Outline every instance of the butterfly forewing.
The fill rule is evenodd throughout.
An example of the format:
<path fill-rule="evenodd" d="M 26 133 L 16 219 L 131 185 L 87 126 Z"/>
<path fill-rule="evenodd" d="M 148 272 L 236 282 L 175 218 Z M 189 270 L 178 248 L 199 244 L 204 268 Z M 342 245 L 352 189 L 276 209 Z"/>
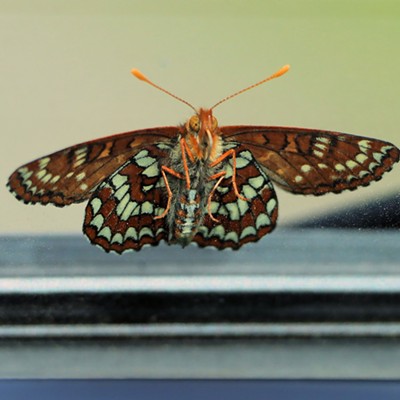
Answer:
<path fill-rule="evenodd" d="M 384 172 L 389 171 L 395 162 L 399 161 L 399 149 L 391 143 L 370 138 L 328 131 L 295 128 L 273 127 L 232 126 L 221 128 L 222 134 L 225 140 L 237 141 L 248 147 L 257 159 L 265 168 L 269 176 L 284 189 L 299 194 L 311 194 L 318 195 L 330 192 L 338 193 L 344 190 L 368 185 L 371 181 L 380 179 Z"/>
<path fill-rule="evenodd" d="M 225 149 L 234 148 L 236 155 L 236 182 L 239 191 L 247 200 L 242 199 L 237 197 L 232 188 L 233 158 L 227 159 L 222 167 L 227 173 L 212 197 L 211 206 L 211 213 L 219 222 L 217 223 L 211 219 L 209 215 L 206 215 L 202 225 L 193 240 L 200 246 L 213 246 L 219 249 L 230 248 L 237 249 L 246 243 L 256 241 L 274 229 L 278 214 L 278 203 L 272 183 L 246 147 L 239 144 L 226 144 Z"/>
<path fill-rule="evenodd" d="M 86 200 L 97 186 L 123 164 L 144 145 L 169 140 L 177 135 L 179 128 L 175 127 L 164 127 L 152 129 L 128 132 L 76 145 L 35 160 L 17 169 L 9 178 L 8 187 L 15 196 L 26 203 L 52 203 L 58 206 L 62 206 Z"/>
<path fill-rule="evenodd" d="M 120 253 L 129 249 L 138 250 L 144 245 L 156 245 L 167 236 L 164 218 L 154 218 L 161 215 L 165 209 L 167 201 L 164 191 L 164 182 L 161 175 L 159 160 L 166 157 L 168 148 L 161 144 L 145 146 L 135 155 L 103 182 L 99 186 L 93 194 L 86 208 L 83 230 L 93 244 L 97 244 L 107 251 L 111 250 Z"/>

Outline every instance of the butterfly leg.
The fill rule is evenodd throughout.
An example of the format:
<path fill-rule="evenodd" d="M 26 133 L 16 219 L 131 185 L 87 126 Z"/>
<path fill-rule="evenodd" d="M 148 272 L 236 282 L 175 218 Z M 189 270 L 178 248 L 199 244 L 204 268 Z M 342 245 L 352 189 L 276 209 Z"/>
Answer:
<path fill-rule="evenodd" d="M 214 175 L 209 178 L 210 180 L 219 178 L 218 180 L 212 189 L 208 197 L 207 203 L 207 207 L 208 215 L 210 216 L 211 220 L 215 222 L 219 222 L 219 220 L 215 218 L 212 214 L 211 209 L 211 203 L 212 197 L 216 189 L 217 189 L 221 182 L 224 178 L 226 174 L 226 171 L 222 171 Z"/>
<path fill-rule="evenodd" d="M 173 194 L 170 187 L 166 173 L 167 172 L 173 176 L 174 176 L 179 179 L 185 179 L 185 177 L 181 174 L 166 166 L 161 166 L 161 171 L 165 184 L 168 196 L 167 206 L 166 207 L 164 211 L 161 215 L 154 217 L 154 219 L 159 219 L 164 218 L 167 214 L 170 208 L 172 198 Z"/>
<path fill-rule="evenodd" d="M 240 199 L 244 201 L 250 201 L 239 193 L 236 182 L 236 154 L 233 148 L 224 153 L 215 160 L 210 164 L 210 167 L 214 167 L 220 163 L 225 159 L 231 156 L 232 158 L 233 171 L 232 174 L 232 184 L 234 191 L 235 195 Z"/>
<path fill-rule="evenodd" d="M 190 187 L 190 176 L 188 167 L 187 162 L 186 153 L 191 161 L 191 162 L 195 162 L 194 157 L 185 139 L 183 138 L 181 139 L 180 140 L 180 144 L 182 157 L 182 161 L 185 173 L 186 183 L 187 188 L 189 191 Z"/>

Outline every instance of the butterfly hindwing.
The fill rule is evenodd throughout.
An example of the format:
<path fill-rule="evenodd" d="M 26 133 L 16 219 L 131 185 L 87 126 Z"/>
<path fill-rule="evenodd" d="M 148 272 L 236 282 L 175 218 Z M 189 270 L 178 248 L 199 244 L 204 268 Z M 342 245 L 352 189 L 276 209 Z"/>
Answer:
<path fill-rule="evenodd" d="M 168 236 L 165 226 L 165 218 L 156 218 L 164 212 L 167 203 L 167 199 L 164 192 L 164 182 L 162 178 L 159 160 L 166 156 L 167 144 L 155 144 L 143 148 L 100 184 L 90 199 L 86 208 L 83 230 L 93 244 L 97 244 L 107 251 L 111 250 L 120 253 L 129 249 L 138 250 L 144 245 L 157 245 L 160 241 Z"/>
<path fill-rule="evenodd" d="M 219 222 L 214 222 L 206 212 L 206 214 L 202 225 L 193 239 L 199 246 L 214 246 L 219 249 L 230 248 L 237 249 L 246 243 L 256 241 L 274 229 L 278 214 L 278 203 L 272 183 L 255 159 L 251 152 L 244 146 L 238 144 L 228 143 L 225 150 L 234 148 L 236 155 L 236 183 L 240 193 L 247 201 L 237 197 L 232 187 L 233 159 L 227 157 L 222 166 L 222 170 L 227 172 L 223 180 L 214 193 L 211 202 L 211 213 Z"/>
<path fill-rule="evenodd" d="M 295 128 L 275 127 L 239 126 L 221 127 L 222 135 L 226 141 L 239 141 L 250 149 L 258 161 L 266 170 L 269 176 L 284 189 L 299 194 L 310 194 L 319 195 L 330 192 L 338 193 L 347 189 L 352 190 L 360 186 L 366 186 L 372 181 L 380 179 L 384 172 L 389 171 L 395 162 L 399 161 L 399 149 L 391 143 L 375 139 L 329 131 Z"/>
<path fill-rule="evenodd" d="M 27 203 L 38 203 L 45 204 L 52 203 L 58 206 L 62 206 L 83 201 L 89 198 L 94 189 L 107 177 L 128 160 L 131 156 L 137 152 L 139 147 L 148 144 L 165 141 L 176 136 L 178 131 L 178 127 L 163 127 L 152 129 L 128 132 L 87 142 L 73 146 L 38 159 L 20 167 L 10 177 L 8 183 L 9 190 L 19 199 Z"/>

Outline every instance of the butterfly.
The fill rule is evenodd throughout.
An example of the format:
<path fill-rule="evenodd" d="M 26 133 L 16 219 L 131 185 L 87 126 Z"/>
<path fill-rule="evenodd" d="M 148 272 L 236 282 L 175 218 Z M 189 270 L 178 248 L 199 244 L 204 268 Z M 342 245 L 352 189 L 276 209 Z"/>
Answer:
<path fill-rule="evenodd" d="M 53 204 L 59 207 L 88 200 L 85 212 L 83 231 L 90 241 L 107 251 L 139 250 L 146 245 L 156 246 L 161 240 L 185 246 L 193 241 L 202 247 L 213 246 L 219 249 L 238 249 L 246 243 L 256 241 L 274 229 L 278 215 L 278 203 L 273 183 L 285 190 L 297 194 L 323 195 L 330 192 L 339 193 L 347 189 L 352 190 L 378 179 L 399 160 L 400 150 L 391 143 L 371 138 L 323 130 L 273 126 L 219 126 L 213 112 L 216 106 L 229 99 L 287 72 L 290 66 L 284 66 L 279 71 L 263 80 L 225 98 L 210 108 L 197 110 L 189 103 L 152 82 L 138 70 L 131 70 L 135 76 L 191 107 L 195 113 L 186 123 L 176 127 L 160 127 L 122 133 L 78 144 L 37 159 L 18 168 L 10 177 L 7 186 L 16 198 L 30 204 Z"/>

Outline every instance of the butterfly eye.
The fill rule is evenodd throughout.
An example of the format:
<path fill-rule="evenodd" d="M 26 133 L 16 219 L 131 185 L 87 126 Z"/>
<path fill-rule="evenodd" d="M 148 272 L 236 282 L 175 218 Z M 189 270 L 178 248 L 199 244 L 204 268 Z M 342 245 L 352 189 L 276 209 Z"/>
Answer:
<path fill-rule="evenodd" d="M 218 122 L 217 120 L 213 115 L 212 120 L 212 129 L 215 130 L 218 126 Z"/>
<path fill-rule="evenodd" d="M 191 131 L 198 132 L 200 129 L 200 120 L 198 116 L 196 115 L 195 115 L 191 117 L 189 121 L 189 126 Z"/>

